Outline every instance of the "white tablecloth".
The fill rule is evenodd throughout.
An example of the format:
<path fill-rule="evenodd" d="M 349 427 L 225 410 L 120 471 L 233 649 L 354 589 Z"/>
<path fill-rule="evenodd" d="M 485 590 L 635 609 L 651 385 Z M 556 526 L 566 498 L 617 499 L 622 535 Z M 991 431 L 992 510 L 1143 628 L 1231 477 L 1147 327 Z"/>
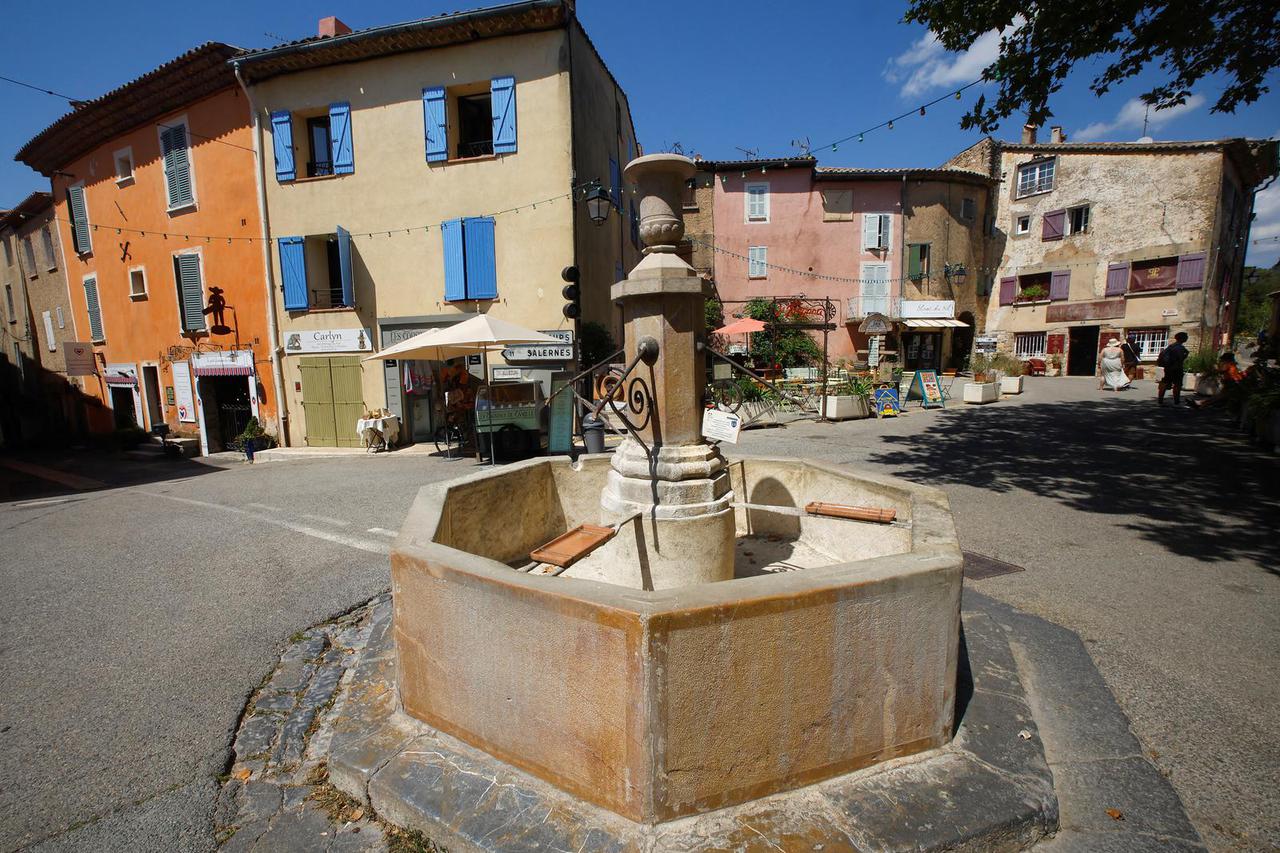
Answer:
<path fill-rule="evenodd" d="M 366 429 L 372 428 L 382 435 L 388 447 L 398 445 L 400 426 L 398 416 L 393 415 L 384 418 L 358 419 L 356 427 L 356 435 L 362 438 Z"/>

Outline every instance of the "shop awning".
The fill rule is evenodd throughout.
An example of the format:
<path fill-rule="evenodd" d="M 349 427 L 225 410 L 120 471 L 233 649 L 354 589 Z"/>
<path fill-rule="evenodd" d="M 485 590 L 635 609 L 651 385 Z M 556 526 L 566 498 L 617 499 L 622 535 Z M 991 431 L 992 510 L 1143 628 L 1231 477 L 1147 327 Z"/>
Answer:
<path fill-rule="evenodd" d="M 252 365 L 229 364 L 209 365 L 202 365 L 193 361 L 192 368 L 193 375 L 200 377 L 233 376 L 250 376 L 254 373 Z"/>
<path fill-rule="evenodd" d="M 907 319 L 902 321 L 908 328 L 941 328 L 956 327 L 965 328 L 970 325 L 960 320 L 952 319 L 940 319 L 926 318 L 924 319 Z"/>
<path fill-rule="evenodd" d="M 107 373 L 104 377 L 105 383 L 109 385 L 136 387 L 137 383 L 135 377 L 130 375 L 114 374 Z"/>

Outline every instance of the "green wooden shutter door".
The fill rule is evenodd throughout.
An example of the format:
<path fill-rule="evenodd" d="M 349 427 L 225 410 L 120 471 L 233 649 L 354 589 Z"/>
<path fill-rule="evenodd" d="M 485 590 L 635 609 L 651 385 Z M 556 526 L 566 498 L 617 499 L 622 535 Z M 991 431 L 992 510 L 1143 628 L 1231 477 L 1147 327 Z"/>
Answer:
<path fill-rule="evenodd" d="M 330 362 L 332 385 L 334 418 L 336 431 L 336 442 L 338 446 L 361 447 L 361 442 L 355 431 L 357 422 L 365 413 L 362 385 L 362 370 L 359 357 L 331 357 Z"/>
<path fill-rule="evenodd" d="M 921 248 L 921 244 L 910 244 L 909 249 L 908 274 L 910 279 L 917 280 L 922 277 Z"/>
<path fill-rule="evenodd" d="M 308 446 L 334 446 L 336 442 L 333 397 L 329 358 L 304 358 L 299 363 L 302 381 L 303 408 L 306 420 L 305 427 L 305 437 Z"/>
<path fill-rule="evenodd" d="M 206 326 L 203 310 L 203 292 L 199 256 L 194 254 L 180 255 L 175 258 L 175 269 L 177 273 L 179 303 L 182 327 L 184 331 L 193 331 L 204 330 Z"/>

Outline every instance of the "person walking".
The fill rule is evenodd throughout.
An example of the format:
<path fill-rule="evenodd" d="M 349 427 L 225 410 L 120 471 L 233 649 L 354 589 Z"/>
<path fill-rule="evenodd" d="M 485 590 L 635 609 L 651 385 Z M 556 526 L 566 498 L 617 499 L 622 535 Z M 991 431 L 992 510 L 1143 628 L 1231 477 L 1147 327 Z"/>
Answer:
<path fill-rule="evenodd" d="M 1184 375 L 1184 364 L 1189 354 L 1185 344 L 1189 337 L 1186 332 L 1178 332 L 1174 337 L 1174 343 L 1165 347 L 1157 357 L 1156 365 L 1163 368 L 1164 374 L 1158 385 L 1157 405 L 1164 405 L 1165 391 L 1172 389 L 1174 406 L 1180 405 L 1180 397 Z"/>
<path fill-rule="evenodd" d="M 1099 389 L 1106 388 L 1113 391 L 1118 391 L 1129 386 L 1130 381 L 1125 370 L 1123 352 L 1119 339 L 1111 338 L 1101 352 L 1099 362 Z"/>
<path fill-rule="evenodd" d="M 1125 342 L 1121 346 L 1125 374 L 1131 381 L 1137 378 L 1137 370 L 1140 359 L 1137 338 L 1135 334 L 1131 332 L 1127 334 Z"/>

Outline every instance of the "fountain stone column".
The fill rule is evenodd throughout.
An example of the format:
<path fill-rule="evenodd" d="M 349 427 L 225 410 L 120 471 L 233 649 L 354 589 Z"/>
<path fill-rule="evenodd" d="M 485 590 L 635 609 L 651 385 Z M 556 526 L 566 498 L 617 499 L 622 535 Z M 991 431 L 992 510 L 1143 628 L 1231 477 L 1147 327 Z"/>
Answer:
<path fill-rule="evenodd" d="M 618 532 L 619 545 L 635 554 L 636 564 L 620 559 L 611 580 L 654 590 L 733 578 L 734 500 L 724 457 L 701 436 L 706 358 L 700 346 L 704 335 L 704 303 L 712 288 L 675 252 L 685 230 L 681 212 L 684 183 L 697 171 L 693 160 L 674 154 L 653 154 L 634 159 L 625 169 L 627 180 L 637 185 L 640 198 L 640 235 L 645 244 L 644 256 L 626 279 L 612 286 L 612 299 L 622 307 L 627 361 L 639 355 L 639 361 L 621 386 L 625 401 L 618 406 L 637 427 L 640 440 L 628 435 L 616 451 L 601 498 L 604 521 L 613 523 L 640 513 L 640 522 L 622 526 Z"/>

